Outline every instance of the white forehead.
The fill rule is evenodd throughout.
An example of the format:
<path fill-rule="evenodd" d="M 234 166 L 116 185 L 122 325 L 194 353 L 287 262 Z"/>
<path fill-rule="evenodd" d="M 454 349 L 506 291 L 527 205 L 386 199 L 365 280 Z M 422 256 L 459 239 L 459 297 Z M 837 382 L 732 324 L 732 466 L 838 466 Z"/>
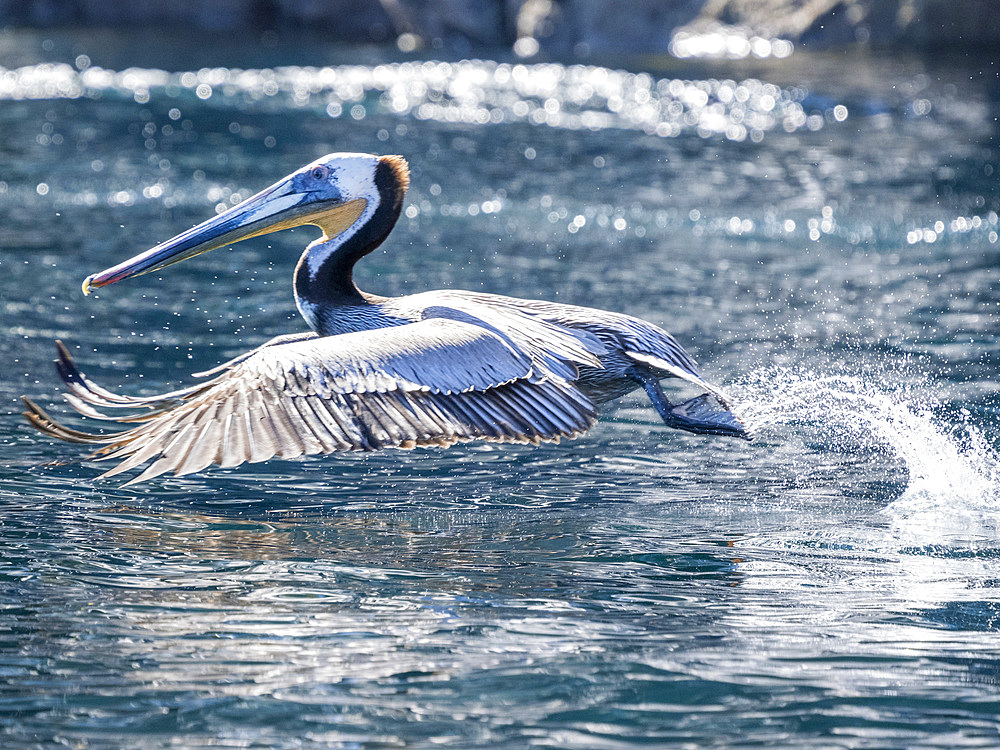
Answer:
<path fill-rule="evenodd" d="M 330 169 L 330 180 L 345 198 L 367 196 L 377 190 L 375 183 L 375 173 L 378 163 L 378 157 L 370 154 L 360 153 L 333 153 L 320 158 L 304 169 L 308 170 L 317 166 L 325 166 Z"/>

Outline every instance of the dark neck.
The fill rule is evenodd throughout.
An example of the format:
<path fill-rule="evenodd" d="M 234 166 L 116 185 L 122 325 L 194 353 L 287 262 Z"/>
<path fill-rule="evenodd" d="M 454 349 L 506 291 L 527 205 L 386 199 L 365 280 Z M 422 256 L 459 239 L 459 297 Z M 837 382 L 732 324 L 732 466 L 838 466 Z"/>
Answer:
<path fill-rule="evenodd" d="M 399 216 L 406 188 L 406 175 L 401 175 L 394 162 L 382 158 L 376 167 L 375 182 L 379 198 L 378 206 L 370 218 L 350 235 L 333 238 L 311 246 L 300 258 L 295 270 L 294 289 L 296 297 L 314 305 L 327 308 L 366 304 L 368 300 L 355 284 L 353 278 L 353 267 L 357 261 L 377 248 L 391 232 Z M 330 247 L 334 248 L 313 274 L 307 261 L 309 256 Z"/>

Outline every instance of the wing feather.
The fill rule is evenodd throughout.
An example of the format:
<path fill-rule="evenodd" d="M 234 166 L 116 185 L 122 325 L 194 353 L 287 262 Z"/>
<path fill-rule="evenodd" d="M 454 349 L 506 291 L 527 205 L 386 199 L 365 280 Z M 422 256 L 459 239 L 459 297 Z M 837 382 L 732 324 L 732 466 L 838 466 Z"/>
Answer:
<path fill-rule="evenodd" d="M 303 443 L 296 434 L 295 428 L 288 413 L 287 403 L 289 399 L 280 397 L 276 392 L 268 390 L 263 392 L 269 423 L 276 438 L 277 444 L 277 455 L 287 459 L 301 456 L 305 449 Z"/>
<path fill-rule="evenodd" d="M 449 402 L 449 406 L 457 422 L 450 430 L 455 438 L 464 438 L 481 437 L 485 439 L 503 440 L 510 431 L 510 426 L 502 420 L 487 398 L 477 399 L 469 399 L 463 394 L 456 394 Z M 474 428 L 477 433 L 471 434 Z"/>
<path fill-rule="evenodd" d="M 223 422 L 218 419 L 219 404 L 215 403 L 205 410 L 198 424 L 199 432 L 184 463 L 177 469 L 177 473 L 183 475 L 203 470 L 212 464 L 220 462 L 222 442 L 221 437 Z"/>
<path fill-rule="evenodd" d="M 323 434 L 327 431 L 319 424 L 314 425 L 307 421 L 302 412 L 302 397 L 290 397 L 281 401 L 293 434 L 300 443 L 303 453 L 307 455 L 328 452 L 326 445 L 322 440 Z"/>
<path fill-rule="evenodd" d="M 519 408 L 520 413 L 529 415 L 535 423 L 540 426 L 542 431 L 554 433 L 565 432 L 568 427 L 565 423 L 539 404 L 533 394 L 522 392 L 508 392 L 507 395 L 510 401 L 514 402 Z"/>
<path fill-rule="evenodd" d="M 258 348 L 203 384 L 156 397 L 135 399 L 98 388 L 84 378 L 60 343 L 58 367 L 69 389 L 70 403 L 88 416 L 110 418 L 91 407 L 146 409 L 117 419 L 139 423 L 120 432 L 93 435 L 62 426 L 29 400 L 26 415 L 35 426 L 56 438 L 102 446 L 93 456 L 119 462 L 102 477 L 111 477 L 149 463 L 128 485 L 170 472 L 181 475 L 199 471 L 214 463 L 227 468 L 246 462 L 354 450 L 441 445 L 472 439 L 534 443 L 579 435 L 596 420 L 596 407 L 565 375 L 574 374 L 576 365 L 589 364 L 594 355 L 576 341 L 564 342 L 559 367 L 512 337 L 470 321 L 431 317 L 418 323 L 329 337 L 297 336 Z M 543 327 L 540 337 L 556 335 Z"/>
<path fill-rule="evenodd" d="M 162 453 L 163 446 L 154 442 L 148 442 L 138 449 L 131 446 L 127 446 L 107 456 L 102 456 L 100 460 L 112 460 L 125 456 L 124 460 L 108 471 L 99 476 L 98 479 L 109 478 L 133 469 Z"/>
<path fill-rule="evenodd" d="M 223 431 L 223 438 L 222 457 L 219 465 L 227 469 L 249 461 L 251 452 L 249 446 L 249 435 L 246 429 L 246 414 L 231 408 L 227 414 Z"/>
<path fill-rule="evenodd" d="M 68 389 L 66 396 L 76 396 L 76 404 L 88 404 L 105 408 L 127 408 L 164 406 L 178 403 L 205 388 L 204 383 L 175 391 L 149 397 L 139 397 L 121 396 L 99 386 L 84 375 L 76 365 L 69 351 L 61 341 L 56 341 L 58 359 L 55 362 L 58 373 Z"/>
<path fill-rule="evenodd" d="M 278 450 L 276 438 L 271 427 L 269 415 L 263 402 L 263 397 L 258 389 L 250 389 L 247 395 L 248 399 L 248 409 L 246 416 L 251 442 L 251 452 L 250 463 L 256 463 L 265 461 L 275 456 Z"/>
<path fill-rule="evenodd" d="M 349 450 L 354 447 L 354 441 L 350 439 L 351 435 L 345 431 L 334 415 L 333 410 L 334 405 L 318 396 L 303 396 L 302 401 L 305 406 L 322 426 L 329 438 L 332 447 L 329 452 Z M 317 431 L 316 434 L 322 438 L 322 433 Z"/>
<path fill-rule="evenodd" d="M 491 307 L 505 317 L 543 321 L 549 328 L 508 324 L 507 330 L 512 330 L 540 344 L 549 352 L 566 352 L 552 341 L 552 332 L 573 331 L 579 344 L 597 355 L 609 349 L 620 351 L 628 358 L 662 372 L 664 376 L 672 376 L 692 382 L 721 397 L 721 390 L 702 379 L 695 361 L 673 336 L 661 328 L 644 320 L 623 314 L 549 302 L 494 298 Z M 464 292 L 452 303 L 457 307 L 464 301 L 475 300 L 475 296 Z"/>

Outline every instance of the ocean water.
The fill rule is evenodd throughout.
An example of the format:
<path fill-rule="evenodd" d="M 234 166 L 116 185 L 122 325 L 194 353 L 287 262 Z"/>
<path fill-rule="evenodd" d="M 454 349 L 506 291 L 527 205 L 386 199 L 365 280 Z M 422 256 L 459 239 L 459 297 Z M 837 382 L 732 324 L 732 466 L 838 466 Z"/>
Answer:
<path fill-rule="evenodd" d="M 0 746 L 357 748 L 394 747 L 994 747 L 1000 744 L 1000 377 L 1000 266 L 997 120 L 1000 98 L 995 61 L 849 53 L 723 63 L 644 60 L 582 66 L 483 60 L 406 61 L 381 50 L 268 47 L 263 65 L 249 53 L 88 37 L 0 36 L 0 496 Z M 52 339 L 62 339 L 95 382 L 130 393 L 158 393 L 279 333 L 303 330 L 291 296 L 291 267 L 314 230 L 292 229 L 82 297 L 81 280 L 194 224 L 330 150 L 403 154 L 414 172 L 405 214 L 387 243 L 358 267 L 361 287 L 387 295 L 455 287 L 589 305 L 638 315 L 668 328 L 731 395 L 758 437 L 751 443 L 670 432 L 638 394 L 611 405 L 587 437 L 538 448 L 483 445 L 270 462 L 121 488 L 72 445 L 54 444 L 23 423 L 18 397 L 24 393 L 61 416 Z"/>

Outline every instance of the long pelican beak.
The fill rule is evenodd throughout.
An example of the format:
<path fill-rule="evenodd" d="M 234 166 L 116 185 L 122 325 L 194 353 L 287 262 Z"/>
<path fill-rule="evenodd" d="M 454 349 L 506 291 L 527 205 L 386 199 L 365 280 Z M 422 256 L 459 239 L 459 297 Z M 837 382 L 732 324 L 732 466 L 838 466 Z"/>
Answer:
<path fill-rule="evenodd" d="M 336 190 L 307 190 L 300 188 L 297 174 L 284 179 L 226 211 L 128 260 L 86 278 L 82 284 L 83 293 L 132 277 L 155 271 L 203 253 L 250 238 L 305 224 L 314 224 L 321 227 L 327 237 L 334 237 L 352 225 L 363 213 L 367 203 L 363 198 L 343 202 Z"/>

